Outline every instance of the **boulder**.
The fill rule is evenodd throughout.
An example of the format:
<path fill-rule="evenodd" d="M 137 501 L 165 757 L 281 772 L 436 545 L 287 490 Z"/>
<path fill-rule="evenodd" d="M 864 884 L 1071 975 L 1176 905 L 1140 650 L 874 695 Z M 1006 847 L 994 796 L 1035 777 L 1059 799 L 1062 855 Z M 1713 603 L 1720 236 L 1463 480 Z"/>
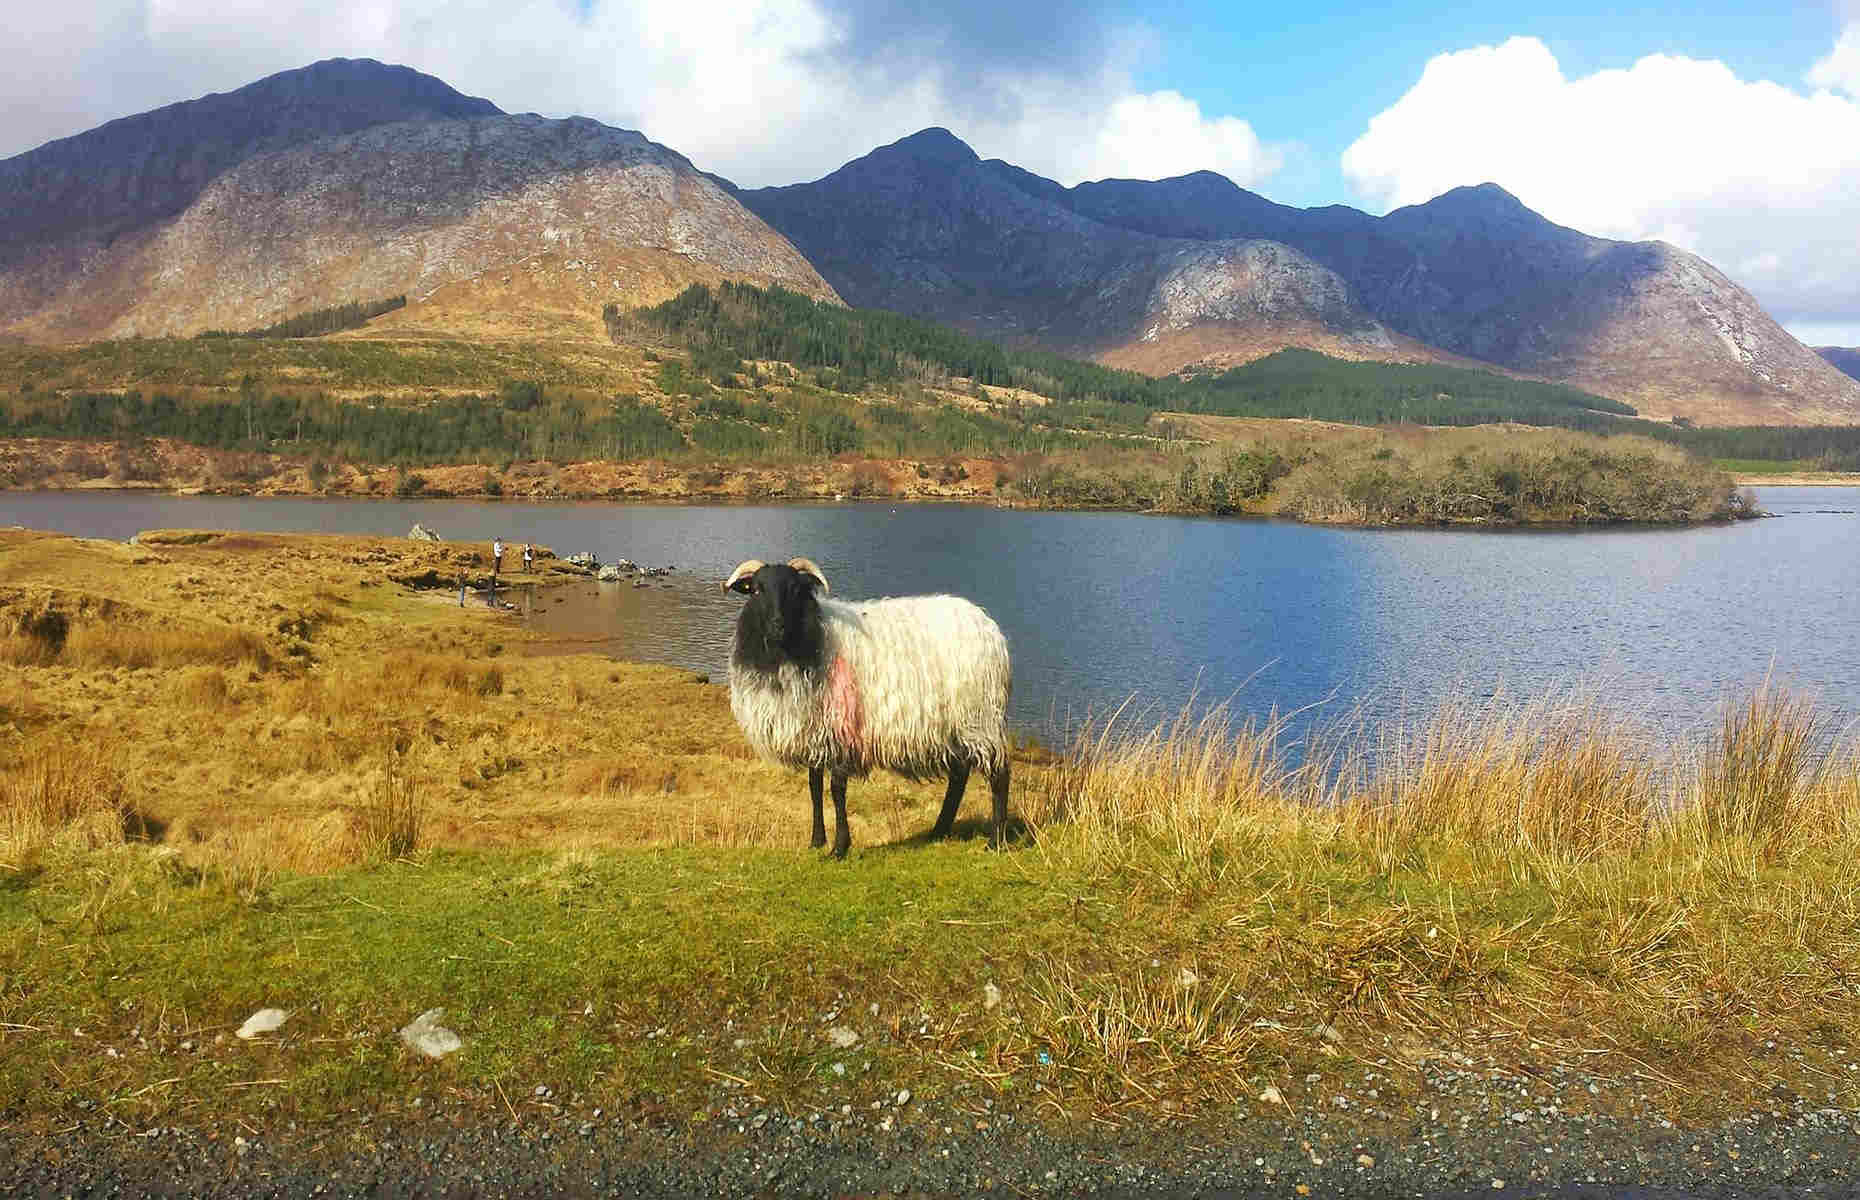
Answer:
<path fill-rule="evenodd" d="M 416 522 L 410 530 L 407 536 L 410 540 L 433 542 L 439 542 L 443 540 L 437 533 L 427 528 L 423 524 Z"/>
<path fill-rule="evenodd" d="M 610 564 L 600 568 L 596 575 L 597 580 L 604 582 L 615 582 L 621 579 L 623 571 L 616 565 Z"/>

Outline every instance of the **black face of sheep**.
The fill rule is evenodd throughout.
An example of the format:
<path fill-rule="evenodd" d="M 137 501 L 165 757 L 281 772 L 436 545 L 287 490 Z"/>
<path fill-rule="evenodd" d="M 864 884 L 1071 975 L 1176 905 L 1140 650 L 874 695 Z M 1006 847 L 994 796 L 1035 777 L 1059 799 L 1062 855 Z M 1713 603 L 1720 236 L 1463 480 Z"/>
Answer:
<path fill-rule="evenodd" d="M 837 821 L 832 854 L 843 857 L 850 844 L 845 808 L 845 781 L 880 766 L 914 780 L 947 777 L 948 789 L 932 836 L 949 834 L 972 770 L 980 769 L 990 781 L 993 801 L 992 843 L 1004 838 L 1010 772 L 1005 717 L 1012 676 L 1006 640 L 989 615 L 967 600 L 947 595 L 902 597 L 854 603 L 831 599 L 825 574 L 812 561 L 799 557 L 780 565 L 747 560 L 722 585 L 749 598 L 739 615 L 730 663 L 731 708 L 748 741 L 763 757 L 809 771 L 813 847 L 825 846 L 823 785 L 829 773 Z"/>
<path fill-rule="evenodd" d="M 827 591 L 827 583 L 817 572 L 800 570 L 789 564 L 760 565 L 752 574 L 735 576 L 726 587 L 750 598 L 738 618 L 732 658 L 757 671 L 776 672 L 786 661 L 808 669 L 820 668 L 824 641 L 820 607 L 815 593 Z"/>

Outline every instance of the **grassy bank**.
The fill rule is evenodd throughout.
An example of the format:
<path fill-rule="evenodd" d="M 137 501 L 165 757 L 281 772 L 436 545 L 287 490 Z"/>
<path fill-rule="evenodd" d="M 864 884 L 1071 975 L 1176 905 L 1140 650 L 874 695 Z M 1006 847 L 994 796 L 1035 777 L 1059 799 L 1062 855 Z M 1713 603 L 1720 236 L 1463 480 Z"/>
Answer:
<path fill-rule="evenodd" d="M 1273 729 L 1234 731 L 1225 720 L 1111 721 L 1059 752 L 1017 750 L 1014 849 L 987 854 L 974 810 L 954 843 L 923 844 L 941 788 L 876 778 L 853 789 L 854 857 L 833 865 L 807 851 L 802 780 L 749 759 L 717 683 L 584 655 L 536 656 L 514 627 L 401 585 L 483 551 L 366 539 L 169 535 L 136 547 L 0 533 L 0 1118 L 36 1129 L 98 1107 L 134 1125 L 316 1122 L 430 1106 L 491 1120 L 567 1105 L 702 1130 L 745 1105 L 868 1112 L 908 1125 L 928 1111 L 1102 1121 L 1262 1119 L 1322 1102 L 1342 1078 L 1376 1089 L 1365 1123 L 1395 1133 L 1417 1103 L 1440 1108 L 1418 1068 L 1441 1057 L 1523 1080 L 1574 1069 L 1601 1082 L 1575 1103 L 1700 1120 L 1786 1097 L 1860 1105 L 1852 1033 L 1860 1021 L 1860 781 L 1854 746 L 1801 702 L 1765 692 L 1732 705 L 1716 738 L 1693 749 L 1649 744 L 1597 709 L 1496 706 L 1447 714 L 1420 729 L 1345 731 L 1292 768 Z M 392 1031 L 435 1006 L 467 1046 L 439 1064 L 412 1057 Z M 242 1042 L 231 1031 L 265 1005 L 291 1012 L 278 1034 Z"/>

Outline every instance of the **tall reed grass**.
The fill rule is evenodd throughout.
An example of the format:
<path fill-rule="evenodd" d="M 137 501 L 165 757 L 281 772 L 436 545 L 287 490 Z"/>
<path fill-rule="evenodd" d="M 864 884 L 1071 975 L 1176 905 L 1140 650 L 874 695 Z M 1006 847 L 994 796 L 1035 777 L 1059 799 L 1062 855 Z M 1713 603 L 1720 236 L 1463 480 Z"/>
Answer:
<path fill-rule="evenodd" d="M 85 746 L 75 739 L 39 740 L 24 743 L 4 772 L 0 772 L 0 862 L 18 871 L 32 865 L 47 846 L 61 838 L 87 848 L 122 843 L 132 830 L 136 817 L 110 744 Z"/>
<path fill-rule="evenodd" d="M 1237 723 L 1224 706 L 1145 722 L 1122 710 L 1078 733 L 1053 770 L 1019 802 L 1042 842 L 1103 870 L 1172 875 L 1177 883 L 1214 883 L 1255 861 L 1260 848 L 1341 851 L 1367 858 L 1383 873 L 1436 851 L 1569 865 L 1617 860 L 1685 840 L 1694 845 L 1752 845 L 1768 860 L 1853 839 L 1860 830 L 1860 747 L 1835 737 L 1814 703 L 1766 686 L 1727 708 L 1716 738 L 1701 748 L 1656 744 L 1595 702 L 1492 703 L 1484 707 L 1448 706 L 1417 729 L 1348 727 L 1312 738 L 1294 760 L 1280 719 Z"/>
<path fill-rule="evenodd" d="M 408 857 L 421 845 L 426 816 L 427 805 L 408 750 L 390 741 L 383 757 L 380 775 L 369 798 L 360 811 L 360 838 L 372 857 L 392 861 Z"/>
<path fill-rule="evenodd" d="M 75 668 L 167 668 L 199 665 L 266 670 L 273 664 L 272 651 L 264 637 L 254 631 L 228 626 L 206 625 L 173 628 L 110 624 L 105 622 L 73 623 L 57 610 L 31 611 L 16 619 L 12 633 L 0 638 L 0 663 L 28 668 L 59 664 Z"/>

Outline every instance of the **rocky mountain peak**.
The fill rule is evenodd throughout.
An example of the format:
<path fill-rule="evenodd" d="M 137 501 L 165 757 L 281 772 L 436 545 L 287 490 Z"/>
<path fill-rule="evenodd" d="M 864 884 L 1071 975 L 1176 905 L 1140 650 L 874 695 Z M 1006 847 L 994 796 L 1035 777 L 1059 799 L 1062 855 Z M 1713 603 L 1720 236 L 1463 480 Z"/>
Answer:
<path fill-rule="evenodd" d="M 1526 240 L 1578 255 L 1599 250 L 1607 242 L 1556 224 L 1523 204 L 1518 198 L 1494 183 L 1454 188 L 1424 203 L 1393 210 L 1380 223 L 1399 237 L 1427 242 L 1472 238 L 1510 242 Z"/>
<path fill-rule="evenodd" d="M 381 124 L 249 157 L 213 178 L 181 213 L 89 252 L 81 272 L 68 271 L 48 252 L 12 273 L 0 267 L 0 330 L 39 340 L 172 335 L 264 325 L 293 314 L 370 297 L 407 295 L 395 323 L 443 323 L 446 313 L 469 313 L 473 322 L 560 329 L 593 327 L 604 303 L 653 303 L 692 283 L 742 279 L 833 300 L 835 294 L 793 247 L 677 153 L 638 134 L 587 119 L 495 114 L 445 120 L 417 119 Z"/>
<path fill-rule="evenodd" d="M 860 161 L 908 158 L 924 162 L 952 166 L 968 165 L 981 161 L 973 149 L 947 129 L 942 127 L 929 127 L 872 152 Z"/>
<path fill-rule="evenodd" d="M 449 120 L 500 114 L 490 101 L 465 96 L 438 79 L 407 68 L 364 59 L 337 58 L 274 74 L 231 92 L 211 94 L 114 121 L 0 162 L 0 268 L 48 240 L 71 239 L 105 244 L 183 211 L 214 178 L 251 157 L 392 122 Z"/>

